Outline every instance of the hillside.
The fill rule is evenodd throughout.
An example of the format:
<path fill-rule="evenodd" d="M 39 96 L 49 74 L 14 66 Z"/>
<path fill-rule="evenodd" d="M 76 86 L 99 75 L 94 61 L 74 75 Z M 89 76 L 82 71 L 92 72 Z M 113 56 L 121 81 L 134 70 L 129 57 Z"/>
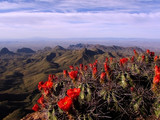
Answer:
<path fill-rule="evenodd" d="M 133 51 L 134 55 L 132 57 L 128 57 L 108 59 L 108 57 L 103 61 L 97 59 L 91 63 L 69 66 L 68 69 L 63 70 L 63 74 L 54 75 L 49 73 L 47 81 L 40 81 L 38 84 L 38 89 L 41 95 L 37 100 L 31 109 L 36 112 L 34 112 L 25 116 L 21 120 L 73 120 L 104 120 L 108 119 L 113 120 L 159 120 L 160 118 L 160 78 L 160 59 L 155 53 L 148 50 L 146 52 L 140 53 L 134 49 Z M 91 55 L 95 55 L 95 52 L 83 48 L 82 53 Z"/>
<path fill-rule="evenodd" d="M 125 56 L 133 56 L 133 49 L 137 50 L 140 54 L 144 51 L 141 49 L 136 47 L 132 47 L 128 48 L 116 46 L 91 45 L 82 45 L 79 47 L 79 45 L 73 45 L 66 48 L 59 46 L 54 47 L 56 48 L 47 48 L 38 51 L 28 55 L 25 51 L 23 54 L 18 54 L 7 50 L 7 48 L 1 50 L 0 67 L 0 115 L 1 113 L 0 119 L 6 120 L 10 120 L 11 118 L 16 120 L 21 118 L 28 113 L 32 112 L 31 108 L 37 99 L 40 95 L 37 89 L 37 84 L 41 81 L 43 81 L 47 79 L 48 74 L 61 74 L 63 70 L 68 68 L 68 66 L 73 65 L 75 66 L 81 63 L 85 64 L 94 62 L 97 58 L 98 61 L 103 61 L 107 58 L 113 57 L 118 59 Z M 85 46 L 86 47 L 81 47 L 81 46 Z"/>

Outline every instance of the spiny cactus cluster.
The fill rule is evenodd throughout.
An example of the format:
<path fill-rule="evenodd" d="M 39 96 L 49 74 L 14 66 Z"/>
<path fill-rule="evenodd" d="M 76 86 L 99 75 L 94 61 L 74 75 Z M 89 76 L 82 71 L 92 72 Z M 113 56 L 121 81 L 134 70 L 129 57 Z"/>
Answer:
<path fill-rule="evenodd" d="M 148 49 L 145 54 L 138 54 L 136 50 L 134 50 L 134 56 L 118 59 L 112 58 L 108 59 L 107 57 L 103 64 L 103 62 L 97 60 L 93 63 L 86 65 L 80 64 L 80 66 L 70 66 L 70 70 L 64 70 L 62 74 L 57 76 L 53 75 L 49 75 L 48 81 L 44 82 L 43 81 L 39 82 L 38 88 L 42 95 L 37 101 L 37 104 L 34 105 L 32 109 L 35 111 L 48 112 L 48 119 L 51 120 L 100 120 L 113 119 L 117 120 L 121 119 L 125 120 L 134 119 L 147 119 L 152 116 L 155 120 L 156 119 L 160 118 L 160 76 L 159 57 L 154 55 L 154 52 L 150 52 Z"/>

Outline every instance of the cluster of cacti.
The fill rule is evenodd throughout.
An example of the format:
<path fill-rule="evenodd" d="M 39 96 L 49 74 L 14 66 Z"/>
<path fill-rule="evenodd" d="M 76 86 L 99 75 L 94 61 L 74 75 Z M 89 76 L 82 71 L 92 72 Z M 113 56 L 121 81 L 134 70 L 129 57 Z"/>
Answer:
<path fill-rule="evenodd" d="M 141 119 L 145 119 L 149 116 L 154 116 L 158 119 L 160 116 L 160 70 L 158 62 L 160 61 L 159 56 L 154 56 L 154 52 L 150 52 L 148 49 L 144 54 L 140 55 L 134 49 L 134 56 L 126 58 L 122 58 L 119 60 L 111 58 L 109 60 L 107 57 L 104 63 L 100 61 L 96 60 L 93 64 L 85 65 L 85 66 L 81 63 L 79 67 L 70 66 L 70 70 L 64 70 L 62 75 L 57 76 L 53 75 L 49 75 L 48 79 L 45 83 L 41 82 L 39 83 L 38 88 L 41 91 L 42 95 L 32 109 L 35 111 L 39 111 L 48 112 L 48 119 L 51 120 L 57 120 L 55 119 L 63 120 L 67 119 L 72 120 L 90 120 L 95 119 L 99 120 L 108 119 L 134 119 L 138 118 Z"/>

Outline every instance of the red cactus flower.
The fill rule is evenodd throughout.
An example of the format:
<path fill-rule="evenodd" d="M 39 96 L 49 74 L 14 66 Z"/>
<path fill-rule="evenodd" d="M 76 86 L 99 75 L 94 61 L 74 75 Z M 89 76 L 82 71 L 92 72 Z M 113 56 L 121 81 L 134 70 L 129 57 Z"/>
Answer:
<path fill-rule="evenodd" d="M 43 88 L 48 88 L 49 89 L 53 87 L 53 82 L 49 81 L 47 81 L 43 84 Z"/>
<path fill-rule="evenodd" d="M 105 61 L 104 68 L 106 73 L 109 73 L 109 69 L 110 69 L 106 62 Z"/>
<path fill-rule="evenodd" d="M 44 83 L 43 81 L 40 81 L 38 85 L 38 89 L 41 90 L 42 90 L 42 87 Z"/>
<path fill-rule="evenodd" d="M 156 75 L 153 80 L 153 84 L 158 84 L 160 81 L 160 75 Z"/>
<path fill-rule="evenodd" d="M 156 54 L 154 52 L 150 52 L 150 56 L 154 56 Z"/>
<path fill-rule="evenodd" d="M 154 71 L 155 69 L 155 75 L 160 75 L 160 66 L 159 68 L 156 64 Z"/>
<path fill-rule="evenodd" d="M 53 74 L 49 74 L 48 77 L 48 81 L 52 81 L 53 80 L 52 75 Z"/>
<path fill-rule="evenodd" d="M 79 67 L 74 68 L 78 71 L 79 71 Z"/>
<path fill-rule="evenodd" d="M 67 112 L 71 109 L 72 103 L 72 99 L 69 97 L 67 96 L 63 98 L 57 103 L 60 109 Z"/>
<path fill-rule="evenodd" d="M 110 64 L 114 63 L 113 62 L 113 58 L 111 56 L 110 58 Z"/>
<path fill-rule="evenodd" d="M 54 75 L 52 75 L 52 79 L 56 79 L 58 78 Z"/>
<path fill-rule="evenodd" d="M 146 51 L 147 54 L 150 54 L 150 50 L 148 48 Z"/>
<path fill-rule="evenodd" d="M 92 70 L 93 68 L 93 64 L 90 63 L 89 65 Z"/>
<path fill-rule="evenodd" d="M 134 54 L 137 58 L 138 54 L 137 51 L 134 49 L 133 52 L 134 50 Z"/>
<path fill-rule="evenodd" d="M 158 59 L 158 56 L 155 56 L 154 59 L 155 63 Z"/>
<path fill-rule="evenodd" d="M 83 70 L 83 64 L 80 64 L 80 70 Z"/>
<path fill-rule="evenodd" d="M 93 67 L 93 75 L 96 75 L 98 71 L 97 72 L 97 67 Z"/>
<path fill-rule="evenodd" d="M 97 67 L 97 62 L 94 62 L 93 65 L 93 67 Z"/>
<path fill-rule="evenodd" d="M 135 58 L 133 55 L 131 58 L 131 62 L 133 63 Z"/>
<path fill-rule="evenodd" d="M 67 70 L 63 70 L 63 74 L 66 78 L 68 74 Z"/>
<path fill-rule="evenodd" d="M 98 63 L 98 60 L 96 58 L 95 63 Z"/>
<path fill-rule="evenodd" d="M 44 91 L 45 95 L 49 95 L 50 91 L 49 93 L 49 89 L 45 88 L 44 87 Z"/>
<path fill-rule="evenodd" d="M 32 108 L 32 110 L 37 111 L 39 110 L 39 107 L 36 103 Z"/>
<path fill-rule="evenodd" d="M 159 67 L 156 65 L 154 69 L 156 74 L 157 70 L 158 72 Z"/>
<path fill-rule="evenodd" d="M 44 104 L 44 96 L 43 95 L 36 101 L 40 104 Z"/>
<path fill-rule="evenodd" d="M 142 56 L 142 61 L 146 60 L 145 59 L 145 56 L 143 54 Z"/>
<path fill-rule="evenodd" d="M 67 90 L 67 94 L 70 98 L 75 99 L 78 97 L 81 91 L 81 89 L 79 88 L 75 88 Z"/>
<path fill-rule="evenodd" d="M 74 70 L 74 67 L 72 65 L 68 67 L 71 68 L 69 69 Z"/>
<path fill-rule="evenodd" d="M 134 87 L 130 87 L 130 91 L 133 92 L 134 91 Z"/>
<path fill-rule="evenodd" d="M 120 64 L 121 66 L 128 62 L 128 58 L 124 58 L 120 59 Z"/>
<path fill-rule="evenodd" d="M 70 74 L 69 75 L 71 79 L 76 79 L 77 77 L 78 71 L 72 71 L 68 73 Z"/>
<path fill-rule="evenodd" d="M 108 58 L 107 56 L 105 62 L 108 62 Z"/>
<path fill-rule="evenodd" d="M 46 87 L 48 88 L 52 88 L 53 86 L 53 82 L 49 81 L 46 81 Z"/>
<path fill-rule="evenodd" d="M 84 71 L 87 71 L 88 70 L 88 66 L 86 64 L 84 67 Z"/>
<path fill-rule="evenodd" d="M 102 80 L 105 80 L 106 77 L 106 73 L 104 72 L 102 72 L 100 76 L 101 81 Z"/>

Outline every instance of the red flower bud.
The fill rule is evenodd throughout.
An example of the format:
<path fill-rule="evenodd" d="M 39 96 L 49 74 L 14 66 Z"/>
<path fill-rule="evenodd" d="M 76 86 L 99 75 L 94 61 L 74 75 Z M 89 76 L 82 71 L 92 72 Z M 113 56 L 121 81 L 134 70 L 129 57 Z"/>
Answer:
<path fill-rule="evenodd" d="M 155 63 L 158 59 L 158 56 L 155 56 L 154 59 Z"/>
<path fill-rule="evenodd" d="M 89 65 L 92 70 L 93 68 L 93 64 L 90 63 Z"/>
<path fill-rule="evenodd" d="M 160 66 L 159 68 L 156 64 L 154 71 L 155 69 L 155 75 L 160 75 Z"/>
<path fill-rule="evenodd" d="M 97 62 L 94 62 L 93 65 L 93 67 L 97 67 Z"/>
<path fill-rule="evenodd" d="M 98 60 L 95 60 L 95 63 L 98 63 Z"/>
<path fill-rule="evenodd" d="M 85 65 L 84 70 L 85 71 L 87 71 L 88 70 L 88 66 Z"/>
<path fill-rule="evenodd" d="M 98 71 L 97 72 L 97 67 L 93 67 L 93 75 L 96 75 Z"/>
<path fill-rule="evenodd" d="M 76 68 L 77 72 L 79 69 L 77 66 Z"/>
<path fill-rule="evenodd" d="M 104 68 L 106 73 L 109 73 L 109 69 L 110 69 L 106 62 L 105 61 Z"/>
<path fill-rule="evenodd" d="M 71 68 L 69 69 L 74 70 L 74 67 L 72 65 L 68 67 Z"/>
<path fill-rule="evenodd" d="M 160 75 L 156 75 L 153 80 L 153 84 L 158 84 L 160 81 Z"/>
<path fill-rule="evenodd" d="M 110 56 L 110 64 L 112 64 L 113 60 L 112 56 L 111 58 Z"/>
<path fill-rule="evenodd" d="M 142 56 L 142 61 L 146 60 L 145 59 L 145 56 L 143 54 Z"/>
<path fill-rule="evenodd" d="M 155 53 L 154 52 L 150 52 L 150 55 L 151 57 L 155 55 Z"/>
<path fill-rule="evenodd" d="M 120 65 L 123 65 L 128 62 L 128 58 L 124 58 L 120 59 Z"/>
<path fill-rule="evenodd" d="M 52 75 L 53 74 L 49 74 L 48 77 L 48 81 L 52 81 L 53 80 Z"/>
<path fill-rule="evenodd" d="M 80 70 L 83 70 L 83 64 L 80 64 Z"/>
<path fill-rule="evenodd" d="M 37 111 L 39 110 L 39 107 L 36 103 L 32 108 L 32 110 Z"/>
<path fill-rule="evenodd" d="M 38 89 L 41 90 L 42 90 L 42 87 L 44 83 L 43 81 L 40 81 L 38 85 Z"/>
<path fill-rule="evenodd" d="M 106 61 L 104 62 L 108 62 L 108 57 L 106 57 Z"/>
<path fill-rule="evenodd" d="M 40 104 L 43 104 L 44 103 L 44 99 L 43 95 L 36 101 Z"/>
<path fill-rule="evenodd" d="M 133 55 L 131 58 L 131 62 L 133 63 L 135 58 Z"/>
<path fill-rule="evenodd" d="M 66 78 L 68 74 L 67 70 L 63 70 L 63 74 Z"/>
<path fill-rule="evenodd" d="M 102 72 L 100 76 L 101 81 L 102 80 L 105 80 L 106 77 L 106 73 L 104 72 Z"/>
<path fill-rule="evenodd" d="M 148 50 L 147 48 L 146 53 L 149 54 L 150 52 L 149 48 Z"/>
<path fill-rule="evenodd" d="M 133 52 L 134 50 L 134 54 L 137 58 L 138 54 L 137 51 L 134 49 Z"/>
<path fill-rule="evenodd" d="M 134 87 L 130 87 L 130 91 L 133 92 L 134 91 Z"/>
<path fill-rule="evenodd" d="M 45 95 L 49 95 L 49 90 L 46 88 L 44 88 L 44 91 Z"/>

